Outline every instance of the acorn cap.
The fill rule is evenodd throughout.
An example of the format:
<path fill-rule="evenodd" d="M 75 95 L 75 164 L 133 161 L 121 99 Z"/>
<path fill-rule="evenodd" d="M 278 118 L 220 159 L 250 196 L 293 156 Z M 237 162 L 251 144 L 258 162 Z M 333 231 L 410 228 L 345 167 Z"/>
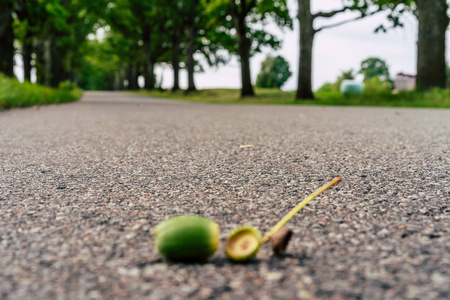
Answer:
<path fill-rule="evenodd" d="M 261 235 L 259 231 L 253 227 L 241 227 L 234 231 L 230 235 L 227 239 L 225 246 L 225 252 L 229 259 L 239 262 L 243 262 L 253 258 L 256 254 L 259 248 L 261 241 Z"/>

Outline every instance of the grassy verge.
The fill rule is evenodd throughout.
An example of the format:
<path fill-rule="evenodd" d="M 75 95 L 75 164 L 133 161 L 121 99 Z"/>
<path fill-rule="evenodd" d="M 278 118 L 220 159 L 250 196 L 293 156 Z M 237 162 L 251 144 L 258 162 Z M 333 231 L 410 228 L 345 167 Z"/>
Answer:
<path fill-rule="evenodd" d="M 243 99 L 240 98 L 240 90 L 236 89 L 205 89 L 187 93 L 187 94 L 183 91 L 178 91 L 174 92 L 170 91 L 163 91 L 157 90 L 149 92 L 149 91 L 142 90 L 135 93 L 142 95 L 154 97 L 186 101 L 210 103 L 248 104 L 295 104 L 293 100 L 294 96 L 294 92 L 286 92 L 275 89 L 256 89 L 256 95 L 253 97 L 247 97 Z"/>
<path fill-rule="evenodd" d="M 38 85 L 35 85 L 28 82 L 20 83 L 19 80 L 7 78 L 0 73 L 0 110 L 16 107 L 22 107 L 46 104 L 59 103 L 74 101 L 80 98 L 82 94 L 81 90 L 76 88 L 74 89 L 70 88 L 62 89 L 52 89 Z"/>
<path fill-rule="evenodd" d="M 138 94 L 154 97 L 198 102 L 211 103 L 248 104 L 285 104 L 324 105 L 355 106 L 401 107 L 418 107 L 441 108 L 450 108 L 450 90 L 442 90 L 438 89 L 425 92 L 414 92 L 393 94 L 389 93 L 356 95 L 344 97 L 338 92 L 317 92 L 315 100 L 294 101 L 295 92 L 286 92 L 274 89 L 255 89 L 256 96 L 252 97 L 240 98 L 239 90 L 235 89 L 210 89 L 208 90 L 201 90 L 186 94 L 182 91 L 173 92 L 169 91 L 139 91 Z"/>

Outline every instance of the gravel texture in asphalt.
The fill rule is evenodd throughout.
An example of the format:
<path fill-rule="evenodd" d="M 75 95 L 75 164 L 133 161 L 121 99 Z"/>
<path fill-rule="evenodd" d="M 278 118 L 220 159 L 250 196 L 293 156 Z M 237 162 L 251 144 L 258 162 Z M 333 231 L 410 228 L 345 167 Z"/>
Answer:
<path fill-rule="evenodd" d="M 121 93 L 88 93 L 77 103 L 4 111 L 0 115 L 0 299 L 216 299 L 450 299 L 450 110 L 295 106 L 259 106 L 198 104 L 153 99 Z M 217 222 L 221 229 L 221 244 L 218 252 L 205 264 L 186 264 L 165 262 L 154 249 L 153 228 L 162 220 L 178 214 L 196 214 L 208 217 Z M 251 225 L 265 232 L 303 198 L 335 176 L 342 176 L 342 182 L 318 197 L 288 223 L 294 233 L 284 258 L 271 257 L 270 245 L 263 246 L 255 260 L 246 264 L 232 264 L 224 257 L 223 246 L 227 235 L 238 226 Z"/>

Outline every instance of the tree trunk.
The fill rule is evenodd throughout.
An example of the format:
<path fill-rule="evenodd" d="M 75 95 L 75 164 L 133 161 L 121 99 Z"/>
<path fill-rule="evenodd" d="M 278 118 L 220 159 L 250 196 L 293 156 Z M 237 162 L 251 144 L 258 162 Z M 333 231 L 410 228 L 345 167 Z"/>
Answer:
<path fill-rule="evenodd" d="M 195 91 L 196 89 L 195 83 L 194 80 L 194 75 L 195 61 L 193 55 L 194 57 L 195 47 L 195 29 L 193 24 L 190 24 L 187 29 L 187 35 L 186 56 L 186 64 L 188 76 L 188 86 L 187 91 Z"/>
<path fill-rule="evenodd" d="M 116 91 L 124 90 L 124 85 L 125 75 L 124 67 L 120 63 L 118 70 L 115 72 L 114 77 L 113 90 Z"/>
<path fill-rule="evenodd" d="M 114 74 L 114 80 L 112 89 L 113 91 L 117 91 L 121 89 L 119 89 L 120 83 L 120 72 L 118 71 L 117 70 Z"/>
<path fill-rule="evenodd" d="M 299 68 L 298 83 L 296 95 L 296 99 L 300 99 L 304 100 L 309 99 L 315 99 L 312 90 L 312 56 L 313 42 L 315 34 L 315 31 L 313 27 L 313 18 L 310 7 L 310 0 L 298 0 L 299 8 L 298 17 L 300 25 L 300 47 Z"/>
<path fill-rule="evenodd" d="M 145 89 L 150 91 L 155 89 L 155 85 L 154 68 L 154 64 L 151 60 L 146 58 L 144 66 L 144 73 L 145 85 Z"/>
<path fill-rule="evenodd" d="M 31 71 L 32 67 L 31 63 L 32 57 L 33 47 L 31 42 L 30 41 L 29 37 L 25 37 L 24 41 L 23 39 L 22 53 L 24 69 L 24 79 L 30 82 L 31 82 Z"/>
<path fill-rule="evenodd" d="M 446 88 L 446 62 L 445 58 L 446 38 L 446 30 L 449 24 L 449 19 L 447 15 L 447 5 L 446 0 L 417 0 L 418 16 L 419 23 L 418 46 L 417 71 L 417 88 L 421 90 L 426 89 L 430 89 L 435 87 Z"/>
<path fill-rule="evenodd" d="M 51 66 L 52 62 L 51 57 L 51 40 L 45 40 L 43 43 L 43 60 L 44 64 L 43 73 L 43 79 L 44 85 L 49 87 L 51 84 L 51 71 L 52 67 Z"/>
<path fill-rule="evenodd" d="M 240 60 L 241 70 L 241 82 L 242 86 L 241 91 L 241 97 L 250 96 L 255 96 L 251 81 L 250 62 L 250 49 L 251 43 L 250 39 L 246 37 L 247 29 L 245 22 L 245 16 L 236 13 L 233 17 L 234 25 L 237 33 L 238 51 Z"/>
<path fill-rule="evenodd" d="M 146 27 L 143 33 L 143 44 L 145 56 L 144 67 L 144 72 L 145 86 L 144 84 L 145 89 L 150 91 L 154 89 L 155 85 L 154 76 L 154 68 L 152 60 L 151 35 L 151 29 L 148 27 Z"/>
<path fill-rule="evenodd" d="M 36 74 L 36 84 L 45 85 L 44 65 L 45 65 L 44 61 L 43 60 L 42 49 L 37 49 L 36 52 L 35 64 Z"/>
<path fill-rule="evenodd" d="M 41 85 L 45 85 L 46 81 L 45 70 L 46 65 L 45 56 L 45 50 L 44 41 L 37 39 L 36 38 L 33 42 L 33 46 L 34 50 L 36 56 L 34 60 L 35 64 L 36 74 L 36 83 Z"/>
<path fill-rule="evenodd" d="M 138 76 L 137 65 L 134 63 L 133 63 L 129 65 L 128 84 L 128 89 L 131 90 L 137 90 L 139 89 L 138 80 Z"/>
<path fill-rule="evenodd" d="M 150 60 L 148 63 L 147 68 L 147 77 L 150 84 L 152 91 L 155 87 L 156 81 L 154 70 L 155 64 L 154 62 Z"/>
<path fill-rule="evenodd" d="M 118 90 L 124 90 L 125 88 L 124 83 L 126 76 L 126 72 L 125 68 L 121 62 L 119 68 L 118 85 Z"/>
<path fill-rule="evenodd" d="M 68 79 L 68 73 L 65 68 L 64 63 L 64 54 L 62 50 L 58 46 L 56 39 L 52 39 L 50 43 L 50 64 L 49 68 L 50 72 L 50 86 L 54 88 L 58 88 L 60 82 L 62 82 Z"/>
<path fill-rule="evenodd" d="M 14 34 L 12 25 L 13 19 L 11 13 L 11 8 L 9 4 L 5 3 L 0 5 L 0 72 L 4 73 L 7 77 L 14 77 L 14 48 L 13 44 L 14 40 Z"/>
<path fill-rule="evenodd" d="M 179 35 L 176 30 L 172 37 L 172 58 L 171 58 L 173 70 L 173 77 L 174 81 L 172 90 L 175 91 L 179 90 L 179 64 L 180 50 L 180 46 Z"/>

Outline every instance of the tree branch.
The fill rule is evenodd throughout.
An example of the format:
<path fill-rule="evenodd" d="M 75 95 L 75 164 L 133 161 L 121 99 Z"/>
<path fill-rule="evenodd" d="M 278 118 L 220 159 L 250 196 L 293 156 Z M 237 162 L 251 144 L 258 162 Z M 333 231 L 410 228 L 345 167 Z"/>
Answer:
<path fill-rule="evenodd" d="M 232 2 L 231 0 L 230 12 L 232 16 L 237 16 L 239 15 L 239 11 L 237 6 L 234 0 Z"/>
<path fill-rule="evenodd" d="M 356 18 L 343 21 L 339 22 L 334 24 L 328 25 L 323 26 L 315 30 L 314 29 L 315 33 L 322 31 L 322 30 L 336 27 L 342 25 L 359 20 L 369 16 L 371 16 L 382 11 L 380 9 L 367 14 L 364 14 Z"/>
<path fill-rule="evenodd" d="M 255 5 L 256 7 L 256 0 L 251 0 L 247 7 L 246 8 L 244 13 L 245 15 L 249 13 L 253 8 Z"/>
<path fill-rule="evenodd" d="M 319 17 L 330 18 L 337 14 L 344 12 L 349 9 L 351 8 L 347 6 L 343 8 L 342 9 L 328 12 L 319 12 L 315 14 L 312 15 L 313 19 L 314 19 Z"/>

